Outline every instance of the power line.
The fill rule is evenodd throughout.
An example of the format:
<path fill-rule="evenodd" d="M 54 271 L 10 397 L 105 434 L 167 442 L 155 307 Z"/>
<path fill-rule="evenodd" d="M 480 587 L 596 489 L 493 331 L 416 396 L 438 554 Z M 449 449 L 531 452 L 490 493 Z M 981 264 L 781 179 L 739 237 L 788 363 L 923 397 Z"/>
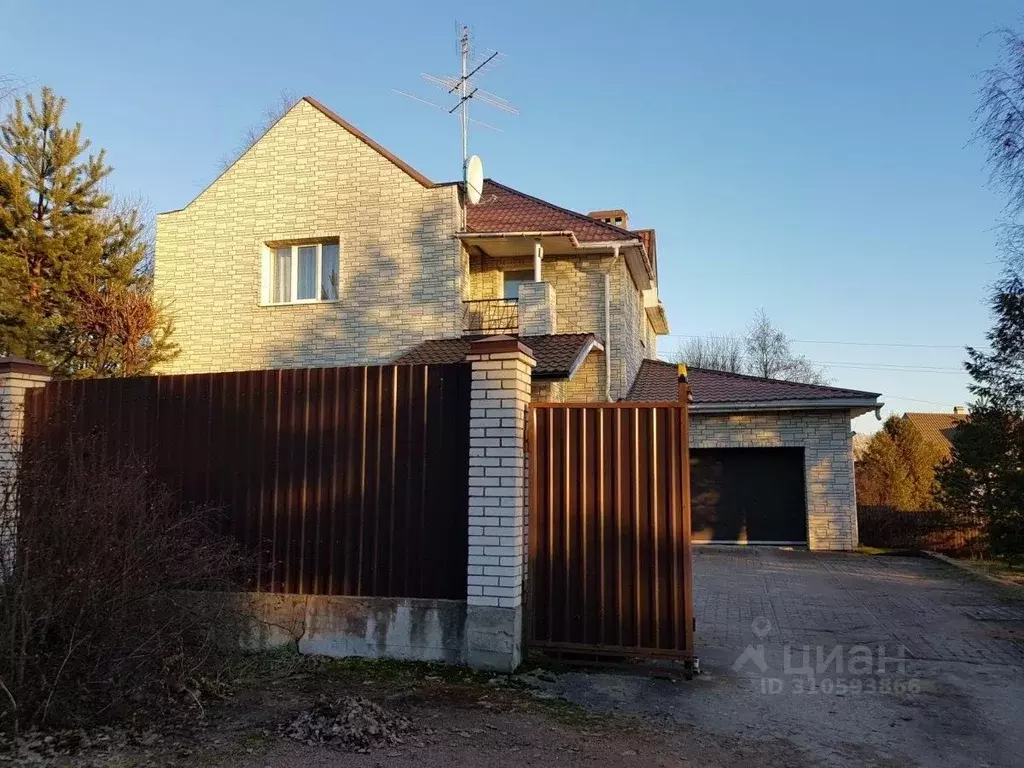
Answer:
<path fill-rule="evenodd" d="M 883 363 L 851 361 L 831 361 L 809 360 L 807 362 L 817 365 L 873 371 L 905 372 L 966 375 L 966 371 L 955 368 L 946 368 L 934 366 L 919 366 Z"/>
<path fill-rule="evenodd" d="M 894 394 L 888 394 L 888 393 L 881 396 L 898 400 L 935 405 L 952 409 L 954 406 L 948 403 L 945 403 L 927 400 L 905 397 Z"/>
<path fill-rule="evenodd" d="M 966 345 L 944 345 L 903 342 L 891 342 L 887 343 L 879 342 L 846 341 L 824 340 L 791 339 L 791 343 L 834 345 L 880 347 L 913 348 L 942 349 L 952 349 L 963 350 Z M 668 337 L 696 339 L 700 338 L 721 340 L 726 339 L 735 339 L 739 337 L 731 336 L 707 335 L 679 334 L 664 334 Z"/>

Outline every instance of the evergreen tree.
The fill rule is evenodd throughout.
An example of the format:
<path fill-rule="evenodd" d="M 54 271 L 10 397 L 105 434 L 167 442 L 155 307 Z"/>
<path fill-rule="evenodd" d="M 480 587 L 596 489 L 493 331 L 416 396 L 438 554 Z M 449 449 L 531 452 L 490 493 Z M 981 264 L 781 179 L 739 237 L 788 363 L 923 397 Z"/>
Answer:
<path fill-rule="evenodd" d="M 951 460 L 939 470 L 938 477 L 945 503 L 953 509 L 987 516 L 990 544 L 993 554 L 1014 557 L 1024 556 L 1024 283 L 1019 274 L 1011 271 L 992 294 L 991 307 L 995 317 L 994 327 L 985 335 L 991 347 L 989 352 L 968 348 L 969 359 L 965 365 L 973 381 L 968 388 L 979 398 L 970 408 L 969 418 L 959 423 L 951 438 L 953 446 Z"/>
<path fill-rule="evenodd" d="M 936 467 L 941 458 L 941 451 L 925 440 L 918 429 L 905 417 L 891 416 L 880 431 L 873 436 L 864 455 L 856 467 L 857 501 L 864 505 L 885 506 L 904 511 L 928 510 L 936 508 L 935 487 Z"/>
<path fill-rule="evenodd" d="M 83 157 L 90 145 L 78 123 L 72 129 L 61 125 L 66 101 L 45 87 L 38 98 L 15 99 L 14 109 L 0 126 L 0 279 L 0 354 L 21 355 L 45 364 L 60 376 L 137 375 L 174 355 L 169 323 L 151 298 L 150 279 L 144 268 L 147 247 L 140 215 L 133 207 L 116 207 L 102 185 L 111 172 L 103 151 Z"/>

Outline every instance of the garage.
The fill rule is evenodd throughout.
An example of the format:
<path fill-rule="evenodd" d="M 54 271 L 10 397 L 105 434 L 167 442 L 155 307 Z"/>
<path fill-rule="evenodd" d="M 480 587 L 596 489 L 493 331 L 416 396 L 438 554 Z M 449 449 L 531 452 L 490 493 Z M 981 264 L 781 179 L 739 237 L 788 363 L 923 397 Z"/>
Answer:
<path fill-rule="evenodd" d="M 813 550 L 852 550 L 858 543 L 851 424 L 853 417 L 881 409 L 878 393 L 695 368 L 684 371 L 690 390 L 690 422 L 692 529 L 694 542 L 802 544 Z M 677 398 L 679 372 L 674 364 L 644 359 L 626 401 L 666 402 Z"/>
<path fill-rule="evenodd" d="M 722 449 L 692 449 L 690 460 L 691 468 L 692 536 L 694 542 L 785 544 L 806 544 L 807 538 L 803 448 L 726 448 Z"/>

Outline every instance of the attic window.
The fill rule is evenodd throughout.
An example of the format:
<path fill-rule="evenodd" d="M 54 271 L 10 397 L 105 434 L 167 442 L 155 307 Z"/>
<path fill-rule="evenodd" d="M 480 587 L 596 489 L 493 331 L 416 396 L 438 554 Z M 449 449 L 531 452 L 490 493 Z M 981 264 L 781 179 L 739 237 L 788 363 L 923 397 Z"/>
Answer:
<path fill-rule="evenodd" d="M 312 242 L 287 245 L 268 246 L 264 249 L 263 280 L 262 292 L 264 304 L 292 304 L 334 301 L 338 300 L 338 282 L 340 266 L 340 250 L 338 242 Z"/>

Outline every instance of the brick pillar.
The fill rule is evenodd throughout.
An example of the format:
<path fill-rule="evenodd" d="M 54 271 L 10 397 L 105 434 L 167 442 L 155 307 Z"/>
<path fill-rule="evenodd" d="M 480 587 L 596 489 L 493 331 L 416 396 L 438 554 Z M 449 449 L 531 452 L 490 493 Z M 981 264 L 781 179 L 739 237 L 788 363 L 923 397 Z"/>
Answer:
<path fill-rule="evenodd" d="M 47 373 L 45 367 L 26 359 L 17 357 L 0 357 L 0 503 L 13 502 L 6 494 L 13 488 L 17 470 L 17 458 L 21 444 L 24 422 L 24 402 L 26 389 L 44 386 L 51 378 Z M 0 514 L 8 511 L 4 509 L 0 509 Z"/>
<path fill-rule="evenodd" d="M 522 649 L 522 615 L 527 492 L 525 457 L 526 441 L 526 411 L 531 395 L 531 372 L 536 363 L 530 349 L 516 339 L 506 336 L 494 336 L 474 342 L 466 359 L 472 366 L 469 477 L 469 548 L 467 572 L 467 663 L 473 668 L 512 672 L 520 663 Z"/>
<path fill-rule="evenodd" d="M 547 282 L 525 282 L 520 284 L 518 296 L 518 322 L 519 334 L 523 336 L 555 334 L 557 330 L 556 315 L 556 300 L 554 286 Z"/>

